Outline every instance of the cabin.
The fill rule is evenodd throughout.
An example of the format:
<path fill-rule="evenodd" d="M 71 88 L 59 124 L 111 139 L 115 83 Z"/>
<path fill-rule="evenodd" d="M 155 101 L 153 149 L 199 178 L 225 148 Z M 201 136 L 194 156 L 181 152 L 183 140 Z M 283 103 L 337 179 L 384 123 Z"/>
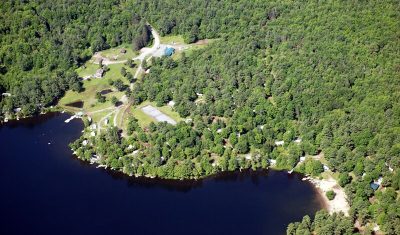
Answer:
<path fill-rule="evenodd" d="M 164 51 L 164 55 L 167 56 L 171 56 L 175 53 L 175 49 L 171 47 L 167 47 Z"/>

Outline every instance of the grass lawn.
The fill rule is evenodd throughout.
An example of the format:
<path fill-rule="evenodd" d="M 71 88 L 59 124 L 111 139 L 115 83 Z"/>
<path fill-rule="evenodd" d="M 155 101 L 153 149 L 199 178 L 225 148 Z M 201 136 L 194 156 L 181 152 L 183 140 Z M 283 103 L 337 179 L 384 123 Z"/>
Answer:
<path fill-rule="evenodd" d="M 184 44 L 184 40 L 182 36 L 180 35 L 169 35 L 167 36 L 161 37 L 160 40 L 161 44 L 172 44 L 174 42 L 180 44 Z"/>
<path fill-rule="evenodd" d="M 97 69 L 99 69 L 99 65 L 98 64 L 94 64 L 88 61 L 89 62 L 86 62 L 84 66 L 82 66 L 76 70 L 76 71 L 80 77 L 83 77 L 95 74 Z"/>
<path fill-rule="evenodd" d="M 108 66 L 110 70 L 107 72 L 103 78 L 92 79 L 83 81 L 83 86 L 85 90 L 81 93 L 70 91 L 66 92 L 65 96 L 59 101 L 59 105 L 63 108 L 75 112 L 79 111 L 82 109 L 70 107 L 65 105 L 73 102 L 80 101 L 84 101 L 83 109 L 87 112 L 91 112 L 112 106 L 110 100 L 113 95 L 119 99 L 123 96 L 123 92 L 116 91 L 115 87 L 109 85 L 110 80 L 114 80 L 120 79 L 127 85 L 129 85 L 129 81 L 121 75 L 120 71 L 123 66 L 130 72 L 134 74 L 136 68 L 129 68 L 121 64 L 113 64 Z M 96 93 L 107 89 L 111 89 L 114 91 L 105 95 L 107 100 L 105 103 L 99 103 L 95 97 Z M 90 74 L 94 66 L 97 70 L 98 65 L 93 66 L 88 66 L 84 69 L 79 67 L 78 71 L 79 75 Z"/>
<path fill-rule="evenodd" d="M 114 59 L 114 56 L 117 56 L 117 60 L 124 60 L 131 59 L 137 56 L 138 54 L 138 52 L 137 51 L 133 51 L 132 46 L 129 44 L 122 44 L 120 46 L 108 49 L 100 52 L 102 56 L 112 60 Z M 120 53 L 121 49 L 125 49 L 126 51 L 126 53 Z"/>
<path fill-rule="evenodd" d="M 109 71 L 105 73 L 104 77 L 101 79 L 110 79 L 115 81 L 117 79 L 121 79 L 125 84 L 129 85 L 129 81 L 124 77 L 121 75 L 121 71 L 122 67 L 125 67 L 126 71 L 132 73 L 132 75 L 134 75 L 136 71 L 137 66 L 133 67 L 135 68 L 130 68 L 121 63 L 122 64 L 113 64 L 106 66 L 110 69 Z"/>
<path fill-rule="evenodd" d="M 105 110 L 105 111 L 92 114 L 91 117 L 93 121 L 93 123 L 96 123 L 100 121 L 101 119 L 102 118 L 111 112 L 113 111 L 111 110 Z"/>

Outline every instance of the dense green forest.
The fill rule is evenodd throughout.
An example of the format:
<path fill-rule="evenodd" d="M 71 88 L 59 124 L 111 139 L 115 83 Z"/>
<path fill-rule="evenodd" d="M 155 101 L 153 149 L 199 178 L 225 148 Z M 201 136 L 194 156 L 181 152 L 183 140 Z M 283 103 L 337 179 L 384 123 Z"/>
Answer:
<path fill-rule="evenodd" d="M 81 146 L 82 138 L 70 145 L 81 158 L 88 160 L 95 154 L 101 156 L 101 163 L 132 175 L 143 175 L 177 179 L 196 178 L 227 170 L 268 168 L 268 159 L 275 159 L 279 168 L 292 169 L 302 156 L 322 153 L 332 171 L 340 173 L 339 184 L 345 189 L 351 208 L 349 218 L 338 215 L 330 216 L 322 212 L 317 214 L 313 222 L 308 216 L 300 223 L 290 224 L 287 234 L 352 234 L 354 221 L 364 225 L 373 221 L 387 234 L 400 234 L 400 14 L 400 3 L 394 0 L 354 1 L 293 1 L 197 0 L 92 1 L 44 1 L 9 1 L 1 3 L 0 89 L 14 94 L 0 102 L 4 114 L 21 105 L 24 110 L 37 109 L 37 104 L 48 105 L 57 100 L 66 89 L 81 89 L 74 69 L 89 57 L 93 52 L 124 43 L 131 43 L 136 50 L 148 43 L 145 21 L 149 22 L 162 34 L 184 35 L 186 43 L 208 38 L 216 38 L 214 42 L 202 50 L 194 51 L 178 60 L 167 58 L 154 59 L 146 66 L 151 67 L 151 72 L 134 84 L 133 91 L 127 91 L 133 104 L 139 104 L 147 100 L 154 101 L 161 106 L 173 100 L 178 114 L 190 120 L 174 126 L 164 123 L 154 123 L 143 129 L 133 117 L 128 123 L 128 138 L 121 138 L 117 129 L 112 128 L 92 140 L 93 146 Z M 369 185 L 379 177 L 383 177 L 382 187 L 375 191 Z M 275 140 L 285 140 L 284 147 L 275 147 Z M 319 173 L 317 165 L 309 174 Z M 301 137 L 300 145 L 293 141 Z"/>

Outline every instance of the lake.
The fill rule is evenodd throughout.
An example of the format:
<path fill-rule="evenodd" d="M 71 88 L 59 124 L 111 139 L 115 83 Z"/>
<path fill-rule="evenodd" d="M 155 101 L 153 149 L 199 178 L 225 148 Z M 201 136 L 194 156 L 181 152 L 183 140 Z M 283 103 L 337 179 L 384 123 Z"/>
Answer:
<path fill-rule="evenodd" d="M 68 144 L 80 136 L 83 126 L 82 122 L 76 119 L 67 124 L 63 121 L 68 118 L 67 114 L 54 113 L 0 125 L 0 143 L 1 147 L 0 164 L 0 234 L 75 234 L 191 234 L 285 234 L 287 223 L 300 220 L 305 214 L 314 215 L 316 211 L 322 208 L 322 201 L 316 190 L 310 183 L 302 181 L 300 175 L 276 171 L 229 173 L 199 181 L 171 181 L 130 177 L 110 171 L 82 162 L 73 156 Z"/>

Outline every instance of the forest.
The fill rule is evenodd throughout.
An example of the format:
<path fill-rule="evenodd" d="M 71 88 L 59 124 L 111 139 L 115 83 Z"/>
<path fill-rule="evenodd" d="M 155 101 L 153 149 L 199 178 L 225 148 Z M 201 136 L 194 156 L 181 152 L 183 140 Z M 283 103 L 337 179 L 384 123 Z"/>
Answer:
<path fill-rule="evenodd" d="M 174 126 L 164 123 L 153 123 L 144 129 L 133 116 L 129 121 L 127 137 L 122 139 L 117 128 L 111 128 L 90 140 L 94 145 L 82 146 L 83 137 L 70 145 L 81 159 L 89 160 L 95 154 L 101 157 L 101 163 L 130 175 L 149 176 L 174 179 L 199 178 L 222 171 L 244 169 L 266 169 L 273 158 L 280 169 L 292 169 L 302 156 L 323 154 L 331 170 L 339 174 L 339 184 L 345 189 L 351 208 L 349 217 L 321 212 L 312 219 L 308 217 L 289 225 L 287 234 L 353 234 L 355 221 L 362 226 L 374 222 L 387 234 L 400 234 L 400 16 L 400 6 L 396 0 L 300 2 L 291 1 L 197 0 L 188 2 L 183 0 L 107 1 L 76 1 L 72 4 L 42 0 L 33 2 L 23 1 L 0 2 L 1 10 L 0 91 L 13 94 L 1 100 L 2 116 L 20 106 L 27 115 L 38 112 L 40 107 L 54 104 L 67 89 L 82 89 L 74 69 L 87 59 L 93 52 L 124 43 L 131 43 L 136 50 L 150 41 L 145 23 L 149 22 L 163 35 L 183 35 L 187 43 L 203 39 L 217 39 L 211 45 L 175 60 L 165 57 L 154 59 L 146 65 L 152 72 L 135 82 L 132 90 L 127 92 L 133 105 L 152 100 L 161 106 L 173 100 L 175 111 L 188 120 Z M 369 183 L 383 177 L 381 189 L 372 190 Z M 309 174 L 318 174 L 320 166 L 303 168 Z M 276 147 L 275 140 L 284 141 L 284 146 Z M 293 141 L 301 137 L 300 145 Z M 373 233 L 365 229 L 364 234 Z"/>

